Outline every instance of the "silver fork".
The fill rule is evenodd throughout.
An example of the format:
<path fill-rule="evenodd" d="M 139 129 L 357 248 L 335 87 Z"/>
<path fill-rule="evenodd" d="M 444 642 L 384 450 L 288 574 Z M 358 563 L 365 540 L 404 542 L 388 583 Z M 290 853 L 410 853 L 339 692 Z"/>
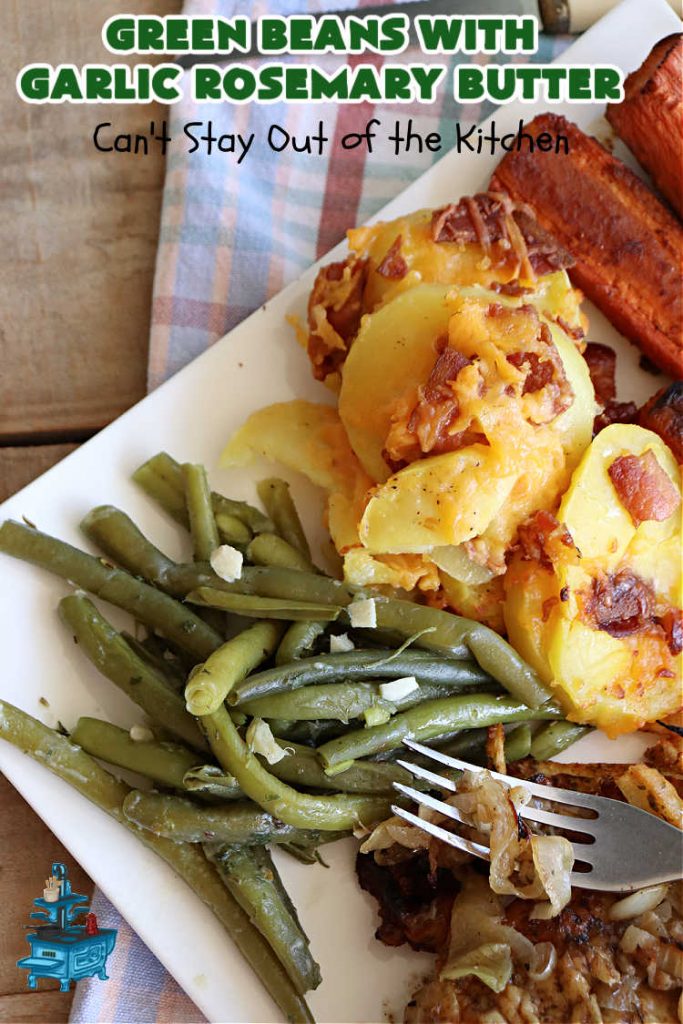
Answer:
<path fill-rule="evenodd" d="M 592 812 L 592 817 L 581 817 L 549 810 L 542 807 L 523 805 L 518 812 L 525 822 L 546 824 L 573 834 L 570 838 L 576 863 L 571 878 L 572 886 L 607 891 L 626 892 L 683 878 L 683 832 L 652 814 L 617 800 L 534 783 L 490 771 L 492 776 L 511 787 L 520 787 L 536 799 Z M 468 839 L 422 818 L 400 806 L 392 806 L 393 813 L 450 845 L 482 859 L 491 859 L 488 845 Z M 462 824 L 468 825 L 468 821 L 457 808 L 402 783 L 394 783 L 395 789 L 416 802 Z M 446 767 L 466 771 L 483 771 L 481 767 L 436 751 L 407 738 L 404 743 L 412 750 Z M 457 792 L 457 783 L 424 767 L 399 759 L 399 764 L 415 777 L 442 791 Z"/>

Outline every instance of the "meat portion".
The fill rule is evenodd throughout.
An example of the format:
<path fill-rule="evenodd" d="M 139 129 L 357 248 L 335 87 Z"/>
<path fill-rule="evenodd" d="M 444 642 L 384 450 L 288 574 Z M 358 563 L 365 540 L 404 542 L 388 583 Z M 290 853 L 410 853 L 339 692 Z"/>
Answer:
<path fill-rule="evenodd" d="M 432 239 L 438 243 L 446 242 L 463 244 L 479 243 L 488 255 L 496 245 L 505 253 L 512 249 L 516 251 L 522 264 L 526 259 L 535 274 L 544 275 L 573 265 L 573 257 L 537 221 L 530 210 L 512 203 L 503 195 L 480 193 L 470 197 L 465 197 L 456 204 L 451 204 L 434 212 L 432 220 Z"/>
<path fill-rule="evenodd" d="M 628 512 L 636 528 L 644 521 L 662 522 L 669 518 L 679 506 L 680 498 L 670 478 L 660 464 L 652 450 L 638 456 L 631 454 L 619 457 L 612 462 L 608 469 L 609 476 L 622 504 Z"/>
<path fill-rule="evenodd" d="M 640 578 L 628 570 L 622 570 L 615 574 L 593 579 L 592 593 L 587 609 L 597 628 L 617 637 L 623 637 L 651 627 L 655 608 L 655 596 L 650 586 Z"/>
<path fill-rule="evenodd" d="M 587 364 L 594 389 L 596 399 L 603 407 L 616 398 L 616 353 L 611 347 L 600 343 L 588 342 L 583 354 Z"/>
<path fill-rule="evenodd" d="M 566 527 L 562 526 L 550 512 L 541 510 L 532 515 L 528 520 L 519 527 L 517 539 L 517 546 L 520 550 L 523 559 L 537 562 L 546 569 L 552 570 L 554 564 L 553 553 L 553 545 L 559 543 L 570 548 L 574 546 L 571 535 Z"/>
<path fill-rule="evenodd" d="M 560 116 L 544 113 L 526 127 L 534 137 L 543 131 L 568 137 L 570 153 L 530 152 L 528 148 L 508 153 L 499 164 L 490 188 L 509 194 L 513 201 L 529 203 L 541 225 L 574 254 L 577 263 L 570 269 L 570 276 L 621 332 L 635 342 L 654 363 L 677 378 L 683 376 L 683 344 L 681 333 L 683 306 L 680 283 L 680 269 L 683 253 L 683 225 L 625 165 L 611 155 L 600 143 Z"/>
<path fill-rule="evenodd" d="M 399 233 L 381 262 L 377 268 L 377 273 L 388 279 L 399 280 L 403 278 L 408 272 L 408 266 L 401 253 L 402 237 Z"/>
<path fill-rule="evenodd" d="M 607 345 L 589 342 L 583 354 L 588 366 L 597 401 L 603 408 L 594 421 L 594 435 L 607 426 L 613 423 L 634 423 L 639 410 L 634 402 L 617 402 L 616 397 L 616 353 Z"/>
<path fill-rule="evenodd" d="M 657 433 L 668 446 L 679 463 L 683 463 L 683 381 L 679 380 L 658 392 L 640 411 L 638 418 L 640 425 Z"/>
<path fill-rule="evenodd" d="M 641 165 L 649 172 L 657 186 L 679 214 L 683 217 L 683 88 L 683 34 L 677 33 L 660 40 L 640 67 L 626 78 L 624 85 L 624 99 L 621 103 L 608 105 L 606 117 L 610 124 L 634 154 Z"/>
<path fill-rule="evenodd" d="M 359 327 L 363 309 L 363 295 L 367 278 L 367 261 L 350 255 L 346 260 L 327 265 L 318 272 L 308 303 L 308 352 L 316 379 L 323 380 L 329 375 L 337 371 L 343 363 Z"/>
<path fill-rule="evenodd" d="M 399 851 L 407 856 L 396 856 L 393 863 L 378 864 L 373 855 L 357 854 L 356 869 L 360 886 L 378 901 L 381 922 L 375 937 L 386 945 L 397 946 L 407 943 L 417 951 L 437 952 L 442 949 L 448 938 L 452 905 L 459 887 L 454 875 L 441 867 L 432 873 L 426 851 L 411 854 L 407 851 Z"/>
<path fill-rule="evenodd" d="M 456 450 L 481 438 L 469 431 L 449 432 L 459 413 L 459 406 L 450 384 L 471 361 L 457 350 L 448 346 L 448 339 L 444 337 L 437 341 L 437 356 L 427 381 L 417 389 L 417 401 L 402 429 L 395 429 L 394 434 L 388 440 L 384 457 L 394 471 L 426 455 L 435 455 Z"/>

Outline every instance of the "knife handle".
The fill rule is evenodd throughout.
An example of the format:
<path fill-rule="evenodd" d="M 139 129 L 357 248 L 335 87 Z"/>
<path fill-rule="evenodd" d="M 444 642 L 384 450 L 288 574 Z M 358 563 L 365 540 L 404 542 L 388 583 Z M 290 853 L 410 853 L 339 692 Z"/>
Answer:
<path fill-rule="evenodd" d="M 590 27 L 612 9 L 621 0 L 538 0 L 541 19 L 546 32 L 555 34 L 562 33 L 568 33 L 575 34 L 580 33 Z M 671 7 L 676 10 L 680 0 L 668 0 Z"/>

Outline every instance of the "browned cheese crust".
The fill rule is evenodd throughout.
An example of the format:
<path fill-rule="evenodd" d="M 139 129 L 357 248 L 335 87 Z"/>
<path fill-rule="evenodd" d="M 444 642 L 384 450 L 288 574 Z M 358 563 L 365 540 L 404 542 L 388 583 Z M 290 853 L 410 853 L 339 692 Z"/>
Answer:
<path fill-rule="evenodd" d="M 618 104 L 609 104 L 606 119 L 652 177 L 654 182 L 678 213 L 683 215 L 683 35 L 678 33 L 659 40 L 640 68 L 629 75 L 624 83 L 624 100 Z"/>
<path fill-rule="evenodd" d="M 680 272 L 683 250 L 683 225 L 623 163 L 613 157 L 601 144 L 562 117 L 546 113 L 534 119 L 526 128 L 534 137 L 543 131 L 568 136 L 569 153 L 511 152 L 499 163 L 490 188 L 508 193 L 514 200 L 529 203 L 541 224 L 571 251 L 577 262 L 569 272 L 574 281 L 622 333 L 634 341 L 653 362 L 675 377 L 683 377 L 682 305 Z"/>

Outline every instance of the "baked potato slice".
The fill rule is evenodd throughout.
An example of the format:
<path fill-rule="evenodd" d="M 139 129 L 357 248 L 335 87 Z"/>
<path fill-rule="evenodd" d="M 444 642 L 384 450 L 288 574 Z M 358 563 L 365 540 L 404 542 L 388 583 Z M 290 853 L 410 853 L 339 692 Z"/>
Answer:
<path fill-rule="evenodd" d="M 627 732 L 676 712 L 683 702 L 681 650 L 683 635 L 681 580 L 681 473 L 670 451 L 657 435 L 638 426 L 615 424 L 600 432 L 583 458 L 559 507 L 557 529 L 539 536 L 535 551 L 522 545 L 512 558 L 505 581 L 504 617 L 510 640 L 546 681 L 554 685 L 558 697 L 571 719 L 600 726 L 611 736 Z M 625 487 L 614 467 L 639 470 L 630 487 Z"/>

